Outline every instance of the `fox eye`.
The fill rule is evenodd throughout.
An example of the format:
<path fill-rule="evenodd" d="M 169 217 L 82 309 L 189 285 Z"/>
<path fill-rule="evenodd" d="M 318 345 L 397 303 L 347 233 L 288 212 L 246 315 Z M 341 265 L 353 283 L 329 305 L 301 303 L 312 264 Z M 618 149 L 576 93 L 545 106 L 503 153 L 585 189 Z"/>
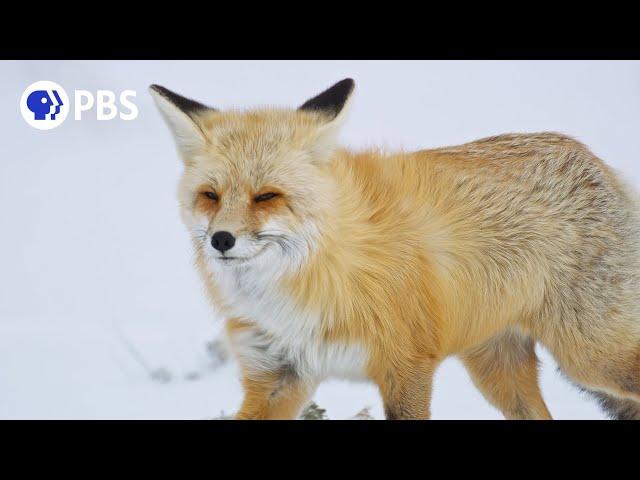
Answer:
<path fill-rule="evenodd" d="M 214 192 L 208 191 L 207 192 L 203 192 L 203 195 L 210 199 L 214 201 L 218 201 L 219 199 L 218 195 Z"/>
<path fill-rule="evenodd" d="M 264 193 L 256 196 L 254 199 L 255 202 L 261 202 L 270 200 L 279 195 L 280 194 L 278 194 L 274 192 L 267 192 L 269 193 Z"/>

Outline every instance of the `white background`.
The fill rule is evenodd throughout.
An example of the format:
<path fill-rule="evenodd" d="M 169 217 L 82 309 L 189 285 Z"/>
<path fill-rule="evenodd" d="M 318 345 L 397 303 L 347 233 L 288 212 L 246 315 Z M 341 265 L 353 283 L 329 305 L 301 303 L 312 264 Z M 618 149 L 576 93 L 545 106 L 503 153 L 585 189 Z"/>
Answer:
<path fill-rule="evenodd" d="M 209 418 L 235 411 L 242 395 L 233 362 L 216 369 L 204 345 L 218 334 L 220 323 L 206 303 L 192 261 L 189 238 L 179 220 L 175 190 L 181 166 L 171 138 L 146 89 L 153 82 L 218 108 L 264 105 L 295 106 L 347 75 L 357 80 L 355 100 L 341 140 L 354 148 L 377 145 L 415 149 L 456 144 L 499 133 L 556 130 L 578 138 L 635 184 L 640 186 L 640 62 L 315 62 L 185 62 L 110 61 L 106 62 L 4 62 L 0 62 L 0 299 L 0 418 Z M 49 132 L 32 129 L 20 116 L 18 101 L 25 87 L 38 79 L 60 83 L 72 98 L 74 89 L 136 90 L 140 113 L 136 121 L 97 121 L 93 110 L 77 122 L 71 113 L 63 125 Z M 445 362 L 437 373 L 432 410 L 435 419 L 502 418 L 476 391 L 458 362 L 452 359 Z M 543 394 L 555 418 L 604 418 L 596 406 L 556 373 L 552 359 L 541 349 Z M 324 384 L 314 397 L 332 418 L 348 418 L 365 406 L 371 406 L 374 417 L 382 418 L 381 404 L 374 386 L 334 381 Z M 163 367 L 172 375 L 168 384 L 151 380 L 147 371 Z"/>

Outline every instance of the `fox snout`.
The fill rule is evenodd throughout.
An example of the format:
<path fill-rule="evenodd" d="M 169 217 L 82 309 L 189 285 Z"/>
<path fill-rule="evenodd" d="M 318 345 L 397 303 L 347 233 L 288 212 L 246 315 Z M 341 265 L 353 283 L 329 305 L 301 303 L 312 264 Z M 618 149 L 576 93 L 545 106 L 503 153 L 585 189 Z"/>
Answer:
<path fill-rule="evenodd" d="M 228 250 L 232 248 L 235 244 L 235 238 L 230 232 L 226 231 L 218 231 L 212 235 L 211 242 L 213 248 L 223 253 Z"/>

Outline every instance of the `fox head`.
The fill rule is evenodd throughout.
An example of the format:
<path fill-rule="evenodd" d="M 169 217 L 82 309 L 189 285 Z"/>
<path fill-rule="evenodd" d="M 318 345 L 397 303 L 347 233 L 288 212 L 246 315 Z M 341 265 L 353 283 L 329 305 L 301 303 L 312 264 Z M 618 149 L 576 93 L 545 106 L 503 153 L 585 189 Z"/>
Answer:
<path fill-rule="evenodd" d="M 173 133 L 184 168 L 178 191 L 182 219 L 191 233 L 195 245 L 213 269 L 220 270 L 270 265 L 291 266 L 298 265 L 306 259 L 319 239 L 318 226 L 331 215 L 332 182 L 328 168 L 335 146 L 335 138 L 354 87 L 353 79 L 345 79 L 294 109 L 263 109 L 243 111 L 220 111 L 174 93 L 161 86 L 151 85 L 150 90 L 155 102 Z"/>

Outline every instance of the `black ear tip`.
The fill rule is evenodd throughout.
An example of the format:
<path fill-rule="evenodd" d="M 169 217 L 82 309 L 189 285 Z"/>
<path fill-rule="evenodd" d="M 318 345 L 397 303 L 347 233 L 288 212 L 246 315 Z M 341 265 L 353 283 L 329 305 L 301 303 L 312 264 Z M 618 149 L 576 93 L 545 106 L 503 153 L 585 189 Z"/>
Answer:
<path fill-rule="evenodd" d="M 344 88 L 350 93 L 352 92 L 355 87 L 355 81 L 351 78 L 345 78 L 336 84 L 337 87 L 339 85 Z"/>
<path fill-rule="evenodd" d="M 205 105 L 175 93 L 164 87 L 153 83 L 149 88 L 152 91 L 160 95 L 172 103 L 187 114 L 194 114 L 204 110 L 214 110 Z"/>
<path fill-rule="evenodd" d="M 321 111 L 333 118 L 337 116 L 343 108 L 348 99 L 355 87 L 355 81 L 351 78 L 345 78 L 332 86 L 315 97 L 309 100 L 299 107 L 300 110 L 315 111 Z"/>
<path fill-rule="evenodd" d="M 176 99 L 182 98 L 182 97 L 168 89 L 160 85 L 154 84 L 149 86 L 149 90 L 153 93 L 155 93 L 174 103 Z"/>
<path fill-rule="evenodd" d="M 153 84 L 149 86 L 149 90 L 150 90 L 167 98 L 170 99 L 174 96 L 178 95 L 176 94 L 170 90 L 160 85 L 154 84 Z"/>
<path fill-rule="evenodd" d="M 355 87 L 355 81 L 351 78 L 346 78 L 341 80 L 325 91 L 326 92 L 333 92 L 334 96 L 338 97 L 343 96 L 346 100 L 353 91 Z"/>

